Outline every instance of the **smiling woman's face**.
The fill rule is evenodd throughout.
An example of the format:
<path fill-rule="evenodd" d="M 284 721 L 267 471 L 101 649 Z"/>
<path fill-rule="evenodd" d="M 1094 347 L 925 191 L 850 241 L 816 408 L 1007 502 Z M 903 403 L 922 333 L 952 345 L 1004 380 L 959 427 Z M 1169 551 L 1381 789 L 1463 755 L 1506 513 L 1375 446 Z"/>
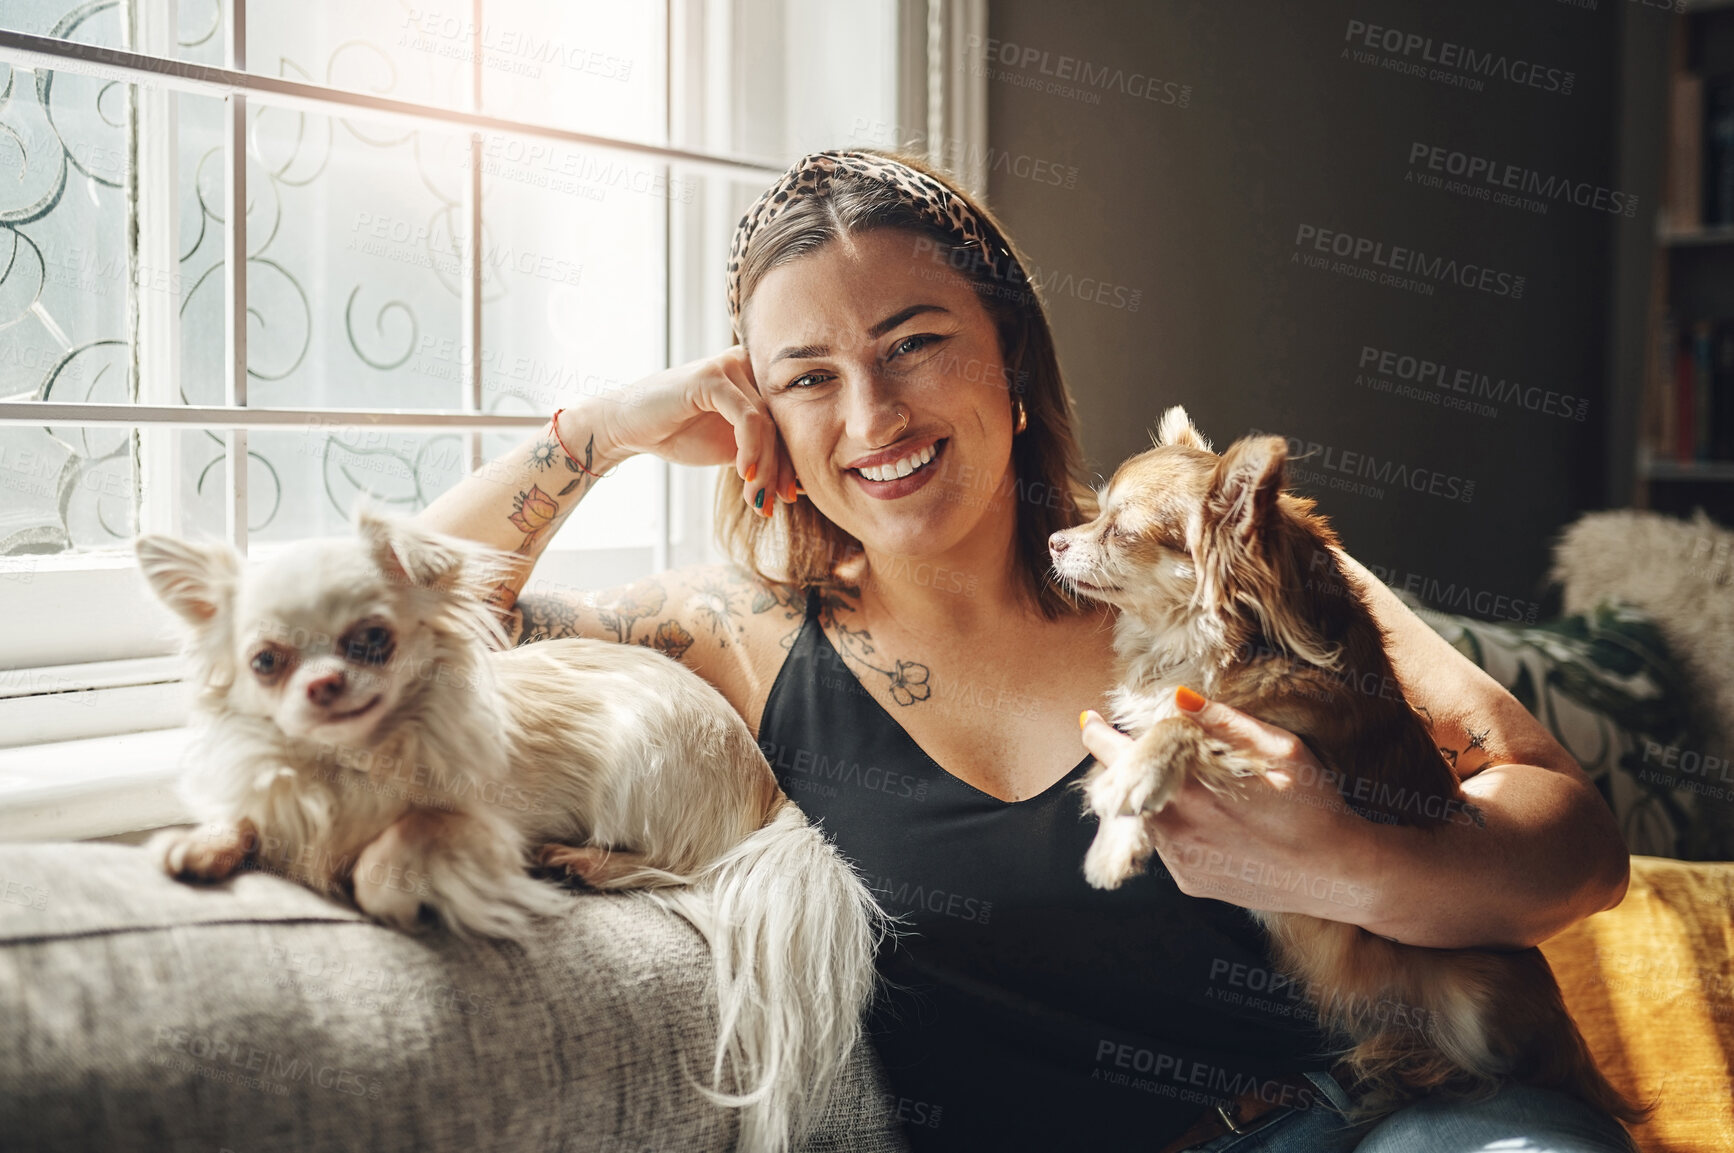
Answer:
<path fill-rule="evenodd" d="M 907 230 L 879 229 L 830 243 L 763 276 L 743 315 L 753 374 L 808 497 L 819 511 L 870 549 L 908 556 L 943 554 L 976 535 L 997 544 L 1009 535 L 1012 508 L 1002 493 L 1011 468 L 1012 412 L 995 324 L 964 277 L 929 257 L 932 249 Z"/>

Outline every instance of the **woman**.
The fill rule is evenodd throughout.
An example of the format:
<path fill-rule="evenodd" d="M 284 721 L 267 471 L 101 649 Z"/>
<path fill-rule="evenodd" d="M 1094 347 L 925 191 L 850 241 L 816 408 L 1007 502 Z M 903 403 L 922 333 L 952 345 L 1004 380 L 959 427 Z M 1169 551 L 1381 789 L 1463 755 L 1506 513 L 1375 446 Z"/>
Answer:
<path fill-rule="evenodd" d="M 1334 1109 L 1347 1101 L 1295 989 L 1285 988 L 1240 906 L 1311 913 L 1421 946 L 1528 946 L 1621 899 L 1627 858 L 1611 814 L 1577 766 L 1516 701 L 1431 632 L 1361 566 L 1347 562 L 1391 638 L 1395 666 L 1487 822 L 1428 831 L 1374 824 L 1348 813 L 1296 737 L 1209 701 L 1195 715 L 1214 735 L 1261 755 L 1273 775 L 1249 800 L 1231 805 L 1192 785 L 1158 819 L 1160 864 L 1113 893 L 1088 888 L 1079 866 L 1094 829 L 1071 788 L 1094 756 L 1110 763 L 1130 742 L 1098 716 L 1113 678 L 1110 609 L 1074 604 L 1049 579 L 1048 534 L 1085 519 L 1091 503 L 1048 325 L 1015 246 L 981 205 L 917 162 L 848 151 L 805 157 L 743 217 L 731 255 L 729 297 L 738 346 L 638 382 L 628 403 L 600 398 L 556 413 L 550 427 L 446 493 L 422 515 L 427 525 L 522 554 L 523 575 L 498 590 L 524 641 L 577 634 L 655 646 L 708 678 L 753 727 L 784 788 L 856 863 L 889 912 L 905 914 L 912 932 L 880 959 L 888 989 L 870 1024 L 913 1144 L 922 1149 L 1052 1149 L 1102 1137 L 1140 1148 L 1458 1150 L 1521 1131 L 1565 1149 L 1625 1149 L 1619 1125 L 1558 1094 L 1513 1088 L 1478 1106 L 1417 1103 L 1373 1129 L 1348 1129 Z M 670 572 L 604 594 L 515 596 L 557 525 L 611 466 L 641 451 L 690 465 L 732 464 L 719 480 L 718 531 L 737 564 Z"/>

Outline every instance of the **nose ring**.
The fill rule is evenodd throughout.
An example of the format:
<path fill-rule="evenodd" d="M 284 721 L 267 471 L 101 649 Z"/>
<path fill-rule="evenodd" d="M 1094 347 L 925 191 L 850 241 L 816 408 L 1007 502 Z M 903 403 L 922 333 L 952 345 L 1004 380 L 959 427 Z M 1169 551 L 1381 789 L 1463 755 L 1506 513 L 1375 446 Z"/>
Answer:
<path fill-rule="evenodd" d="M 893 436 L 892 441 L 894 441 L 902 436 L 908 427 L 909 419 L 908 415 L 902 411 L 901 406 L 895 406 L 894 410 L 899 417 L 901 422 L 898 432 Z"/>

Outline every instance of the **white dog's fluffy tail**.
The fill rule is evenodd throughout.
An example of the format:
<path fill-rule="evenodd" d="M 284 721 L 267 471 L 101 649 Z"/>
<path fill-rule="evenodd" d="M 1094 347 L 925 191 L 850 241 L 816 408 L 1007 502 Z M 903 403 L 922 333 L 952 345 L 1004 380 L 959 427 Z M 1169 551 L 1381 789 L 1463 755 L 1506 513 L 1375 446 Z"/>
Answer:
<path fill-rule="evenodd" d="M 860 1034 L 861 1020 L 874 988 L 874 953 L 889 923 L 850 866 L 793 803 L 785 801 L 770 821 L 702 870 L 691 888 L 653 890 L 646 894 L 693 922 L 710 943 L 718 978 L 719 1034 L 707 1097 L 741 1109 L 739 1149 L 753 1153 L 782 1153 L 807 1134 L 819 1117 Z"/>

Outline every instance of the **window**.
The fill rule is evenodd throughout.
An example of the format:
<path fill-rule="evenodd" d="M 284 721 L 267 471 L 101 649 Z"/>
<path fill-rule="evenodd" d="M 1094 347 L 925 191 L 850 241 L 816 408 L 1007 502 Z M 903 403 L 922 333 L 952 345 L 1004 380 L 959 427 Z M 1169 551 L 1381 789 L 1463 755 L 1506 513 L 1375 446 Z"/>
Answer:
<path fill-rule="evenodd" d="M 983 8 L 954 0 L 467 0 L 440 8 L 324 0 L 10 0 L 0 12 L 0 737 L 0 747 L 179 723 L 173 709 L 40 708 L 48 695 L 124 691 L 161 705 L 174 672 L 174 630 L 138 580 L 129 542 L 140 531 L 226 538 L 256 556 L 303 537 L 343 531 L 358 493 L 411 512 L 576 398 L 605 392 L 730 342 L 720 284 L 732 225 L 765 183 L 804 150 L 844 146 L 924 145 L 937 158 L 959 81 L 938 63 Z M 709 474 L 639 457 L 588 498 L 538 567 L 535 583 L 596 587 L 709 556 Z"/>

